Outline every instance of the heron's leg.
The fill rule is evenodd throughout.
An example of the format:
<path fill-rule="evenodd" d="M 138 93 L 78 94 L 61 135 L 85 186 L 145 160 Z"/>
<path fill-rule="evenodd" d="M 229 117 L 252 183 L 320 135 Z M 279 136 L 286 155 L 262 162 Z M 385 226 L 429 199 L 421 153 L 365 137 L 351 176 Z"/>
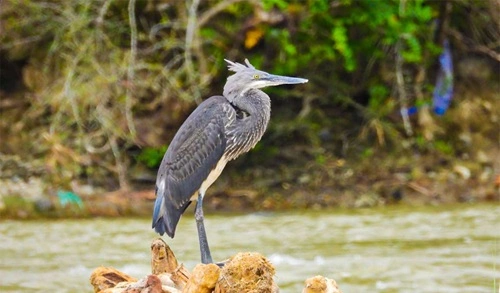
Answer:
<path fill-rule="evenodd" d="M 201 256 L 201 260 L 203 264 L 213 263 L 212 259 L 205 230 L 204 223 L 204 216 L 202 207 L 203 201 L 203 196 L 199 193 L 195 211 L 195 217 L 198 231 L 199 241 Z"/>

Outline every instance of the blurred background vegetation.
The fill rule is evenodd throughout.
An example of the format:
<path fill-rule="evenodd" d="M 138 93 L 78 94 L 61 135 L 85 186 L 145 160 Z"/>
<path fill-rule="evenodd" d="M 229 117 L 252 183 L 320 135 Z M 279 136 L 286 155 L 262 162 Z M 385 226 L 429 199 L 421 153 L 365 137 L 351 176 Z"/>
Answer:
<path fill-rule="evenodd" d="M 223 58 L 241 62 L 247 57 L 257 68 L 273 73 L 307 78 L 311 81 L 305 86 L 266 89 L 272 99 L 273 113 L 269 130 L 254 151 L 229 166 L 219 185 L 221 191 L 237 184 L 266 193 L 276 186 L 286 193 L 295 188 L 326 195 L 314 199 L 326 205 L 333 202 L 332 190 L 348 190 L 347 179 L 351 177 L 351 186 L 366 183 L 368 191 L 385 174 L 407 174 L 397 179 L 407 184 L 441 168 L 458 174 L 461 179 L 490 184 L 498 170 L 499 123 L 500 3 L 494 0 L 425 1 L 421 0 L 319 0 L 311 1 L 255 0 L 189 1 L 93 0 L 49 1 L 5 0 L 0 3 L 0 89 L 2 178 L 39 176 L 47 185 L 74 191 L 76 182 L 111 190 L 128 190 L 146 186 L 152 189 L 156 170 L 174 132 L 197 104 L 210 95 L 221 94 L 228 72 Z M 430 106 L 439 68 L 439 59 L 445 40 L 450 43 L 453 60 L 454 96 L 449 110 L 442 116 L 434 115 Z M 420 182 L 411 189 L 423 195 L 434 197 L 433 185 Z M 390 178 L 391 196 L 398 200 L 401 192 Z M 419 108 L 415 115 L 400 115 L 412 106 Z M 284 197 L 269 192 L 266 196 Z"/>

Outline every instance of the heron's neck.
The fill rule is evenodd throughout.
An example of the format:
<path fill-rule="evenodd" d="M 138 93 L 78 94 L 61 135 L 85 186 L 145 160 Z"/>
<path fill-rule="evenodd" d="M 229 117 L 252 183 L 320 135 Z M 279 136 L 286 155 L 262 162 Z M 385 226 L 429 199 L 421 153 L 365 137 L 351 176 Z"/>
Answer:
<path fill-rule="evenodd" d="M 263 120 L 262 122 L 267 126 L 270 116 L 271 104 L 270 99 L 268 95 L 262 91 L 257 89 L 250 89 L 245 92 L 239 95 L 230 102 L 236 107 L 257 119 L 258 120 Z"/>
<path fill-rule="evenodd" d="M 251 88 L 236 88 L 229 86 L 231 85 L 226 84 L 224 88 L 223 95 L 231 104 L 235 104 L 235 101 L 244 97 L 249 90 L 251 90 Z"/>
<path fill-rule="evenodd" d="M 269 96 L 260 90 L 254 89 L 250 89 L 245 94 L 234 99 L 230 102 L 236 110 L 236 115 L 232 121 L 228 126 L 227 132 L 228 146 L 226 151 L 228 160 L 236 159 L 241 154 L 247 152 L 256 145 L 263 135 L 266 129 L 270 119 L 270 107 L 271 105 Z"/>

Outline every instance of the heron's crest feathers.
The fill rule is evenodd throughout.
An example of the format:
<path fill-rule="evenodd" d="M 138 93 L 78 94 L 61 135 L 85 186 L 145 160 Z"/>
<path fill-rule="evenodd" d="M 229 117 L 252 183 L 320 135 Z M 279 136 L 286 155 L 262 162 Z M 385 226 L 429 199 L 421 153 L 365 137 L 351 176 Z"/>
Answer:
<path fill-rule="evenodd" d="M 240 63 L 231 61 L 230 60 L 224 59 L 229 65 L 228 68 L 229 70 L 234 72 L 238 72 L 242 71 L 246 69 L 255 69 L 255 67 L 250 63 L 248 59 L 245 59 L 245 62 L 246 66 Z"/>

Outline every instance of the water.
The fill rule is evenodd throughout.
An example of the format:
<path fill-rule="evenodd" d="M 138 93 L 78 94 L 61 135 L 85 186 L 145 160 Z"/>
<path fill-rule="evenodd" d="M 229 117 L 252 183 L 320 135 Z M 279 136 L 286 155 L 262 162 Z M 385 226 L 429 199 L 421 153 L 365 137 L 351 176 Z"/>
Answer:
<path fill-rule="evenodd" d="M 444 207 L 397 207 L 361 210 L 340 210 L 276 213 L 260 213 L 244 215 L 208 215 L 206 226 L 214 260 L 222 260 L 241 251 L 257 251 L 266 255 L 276 267 L 278 283 L 282 292 L 301 292 L 305 279 L 318 274 L 335 279 L 343 292 L 484 292 L 497 293 L 500 280 L 500 206 L 496 204 Z M 89 277 L 93 269 L 101 265 L 114 267 L 140 279 L 150 272 L 150 243 L 156 236 L 150 229 L 150 219 L 94 219 L 90 220 L 24 221 L 0 221 L 0 292 L 92 292 Z M 195 223 L 193 217 L 183 217 L 174 240 L 167 240 L 179 260 L 191 270 L 198 261 L 199 255 Z"/>

